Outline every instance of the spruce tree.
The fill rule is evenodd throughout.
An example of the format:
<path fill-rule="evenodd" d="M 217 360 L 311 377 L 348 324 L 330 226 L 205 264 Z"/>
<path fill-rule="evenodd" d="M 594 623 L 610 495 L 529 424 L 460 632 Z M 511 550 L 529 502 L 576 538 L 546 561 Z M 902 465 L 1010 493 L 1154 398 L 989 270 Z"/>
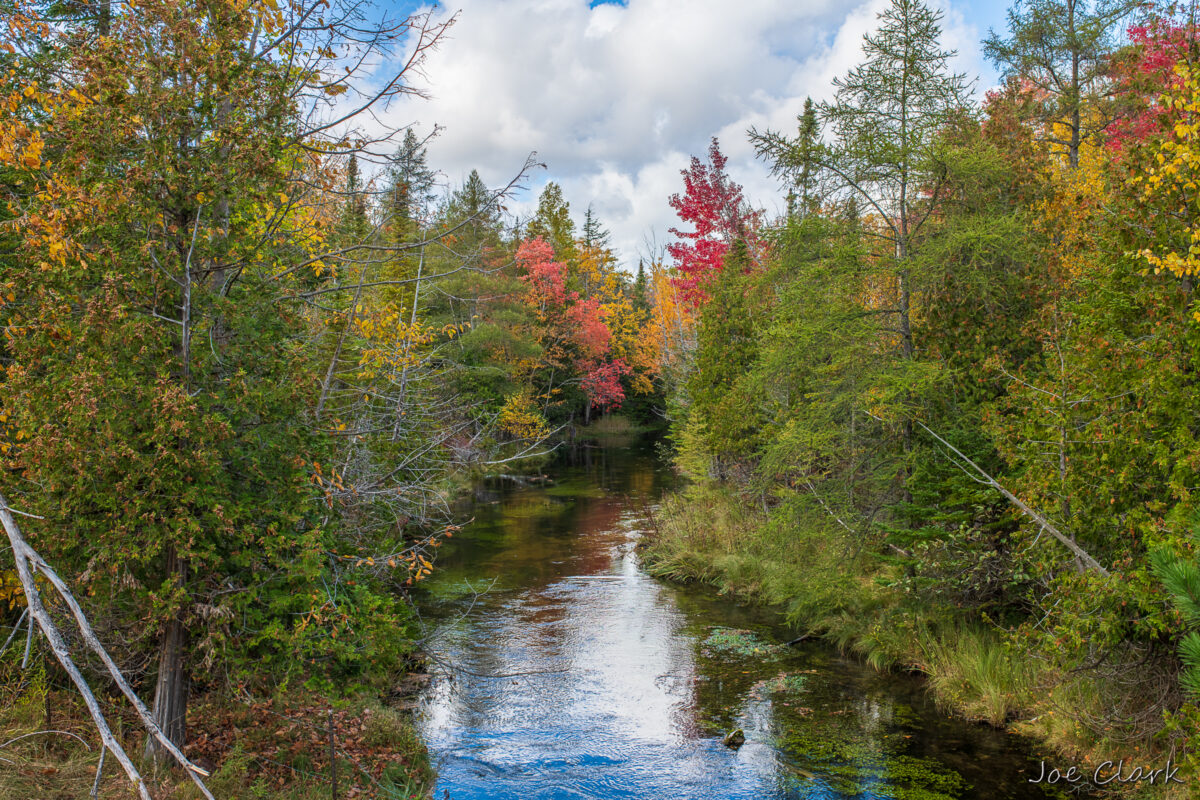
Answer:
<path fill-rule="evenodd" d="M 632 287 L 632 300 L 634 309 L 639 312 L 649 311 L 650 306 L 648 291 L 648 280 L 645 271 L 644 262 L 639 259 L 636 277 Z"/>
<path fill-rule="evenodd" d="M 556 182 L 549 182 L 539 197 L 538 211 L 526 227 L 526 237 L 541 237 L 553 248 L 557 257 L 561 260 L 567 260 L 575 256 L 575 226 L 570 216 L 570 205 L 564 198 L 561 187 Z"/>
<path fill-rule="evenodd" d="M 610 245 L 610 234 L 594 214 L 590 204 L 585 213 L 585 219 L 583 227 L 583 242 L 586 248 L 608 249 Z"/>
<path fill-rule="evenodd" d="M 409 235 L 422 218 L 428 205 L 434 199 L 433 190 L 436 175 L 428 165 L 426 148 L 410 126 L 406 131 L 402 144 L 391 158 L 389 168 L 389 215 L 394 237 L 403 237 Z"/>

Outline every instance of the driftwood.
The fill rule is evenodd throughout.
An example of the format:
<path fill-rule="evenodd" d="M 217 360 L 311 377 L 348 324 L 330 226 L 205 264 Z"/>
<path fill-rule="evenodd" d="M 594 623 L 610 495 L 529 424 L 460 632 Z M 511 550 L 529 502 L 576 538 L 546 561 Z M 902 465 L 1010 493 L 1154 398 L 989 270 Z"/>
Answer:
<path fill-rule="evenodd" d="M 4 497 L 0 494 L 0 519 L 10 542 L 18 575 L 24 591 L 32 623 L 36 622 L 59 662 L 70 677 L 83 699 L 101 738 L 104 750 L 111 751 L 122 767 L 142 800 L 152 800 L 142 776 L 120 743 L 113 734 L 93 692 L 73 660 L 64 638 L 43 603 L 35 577 L 38 572 L 52 585 L 73 616 L 85 643 L 103 662 L 110 676 L 136 710 L 149 735 L 155 738 L 185 770 L 207 800 L 215 800 L 200 777 L 209 773 L 190 762 L 177 746 L 164 735 L 145 705 L 133 690 L 99 640 L 86 616 L 70 590 L 54 570 L 25 540 Z"/>

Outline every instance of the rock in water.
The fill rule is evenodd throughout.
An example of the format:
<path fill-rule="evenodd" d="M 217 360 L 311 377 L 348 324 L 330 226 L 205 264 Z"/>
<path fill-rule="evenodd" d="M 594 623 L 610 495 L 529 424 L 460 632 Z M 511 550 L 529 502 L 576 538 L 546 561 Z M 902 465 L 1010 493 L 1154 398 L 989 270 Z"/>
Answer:
<path fill-rule="evenodd" d="M 724 745 L 730 748 L 735 749 L 739 748 L 745 743 L 745 736 L 743 730 L 737 729 L 727 734 L 723 740 Z"/>

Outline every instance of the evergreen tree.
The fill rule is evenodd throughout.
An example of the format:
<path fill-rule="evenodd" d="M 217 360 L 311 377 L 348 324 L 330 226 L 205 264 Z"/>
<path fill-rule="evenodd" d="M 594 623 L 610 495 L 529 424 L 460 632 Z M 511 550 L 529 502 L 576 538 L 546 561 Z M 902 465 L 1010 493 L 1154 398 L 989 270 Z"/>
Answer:
<path fill-rule="evenodd" d="M 699 325 L 694 369 L 689 378 L 686 392 L 690 402 L 684 431 L 680 438 L 702 448 L 710 463 L 709 473 L 718 478 L 730 477 L 739 463 L 744 462 L 754 451 L 756 439 L 755 401 L 747 390 L 746 376 L 757 355 L 756 315 L 752 298 L 748 296 L 753 284 L 747 272 L 751 265 L 745 241 L 737 238 L 732 244 L 724 265 L 711 282 L 711 295 Z"/>
<path fill-rule="evenodd" d="M 499 234 L 501 212 L 495 195 L 485 184 L 477 170 L 472 169 L 462 186 L 452 193 L 441 216 L 446 224 L 455 225 L 466 222 L 468 228 L 478 236 L 493 236 Z"/>
<path fill-rule="evenodd" d="M 1200 563 L 1193 557 L 1178 557 L 1165 547 L 1150 552 L 1153 573 L 1161 580 L 1184 621 L 1187 629 L 1179 644 L 1179 653 L 1183 668 L 1180 678 L 1181 686 L 1195 699 L 1200 699 Z"/>
<path fill-rule="evenodd" d="M 403 238 L 420 223 L 429 204 L 434 198 L 433 192 L 435 177 L 433 170 L 428 166 L 426 149 L 411 127 L 405 131 L 403 142 L 391 159 L 389 170 L 388 212 L 394 236 Z"/>
<path fill-rule="evenodd" d="M 361 242 L 370 230 L 370 223 L 368 218 L 366 194 L 362 183 L 356 154 L 352 153 L 347 161 L 346 178 L 340 234 L 344 242 Z"/>
<path fill-rule="evenodd" d="M 1119 24 L 1144 3 L 1139 0 L 1102 0 L 1092 3 L 1087 0 L 1019 0 L 1008 12 L 1008 38 L 1003 38 L 992 30 L 984 43 L 984 52 L 1007 77 L 1018 80 L 1033 90 L 1030 94 L 1038 109 L 1035 117 L 1041 124 L 1045 140 L 1065 149 L 1070 167 L 1078 167 L 1080 144 L 1106 127 L 1113 119 L 1105 110 L 1105 88 L 1110 57 L 1116 45 L 1115 35 Z M 1066 125 L 1066 136 L 1056 134 L 1055 125 Z"/>
<path fill-rule="evenodd" d="M 786 144 L 769 133 L 763 134 L 752 128 L 750 136 L 760 154 L 770 158 L 773 173 L 788 179 L 787 206 L 788 219 L 816 212 L 823 198 L 821 174 L 821 126 L 816 107 L 810 98 L 806 98 L 802 112 L 798 117 L 798 132 L 796 138 Z"/>
<path fill-rule="evenodd" d="M 30 22 L 45 6 L 0 4 L 0 29 L 38 31 L 56 44 L 53 59 L 22 58 L 35 90 L 0 115 L 0 181 L 19 166 L 28 204 L 0 238 L 1 281 L 21 286 L 21 304 L 0 308 L 7 337 L 2 392 L 5 418 L 22 436 L 0 443 L 0 472 L 26 476 L 7 496 L 22 506 L 46 511 L 24 529 L 28 541 L 59 571 L 99 630 L 121 633 L 108 643 L 119 668 L 135 667 L 153 688 L 153 720 L 172 745 L 183 747 L 191 687 L 262 686 L 272 677 L 322 666 L 343 679 L 367 662 L 392 666 L 406 636 L 393 594 L 377 594 L 374 578 L 341 579 L 353 516 L 335 498 L 348 464 L 367 459 L 314 420 L 310 390 L 322 380 L 310 343 L 326 325 L 328 302 L 310 303 L 313 276 L 340 273 L 319 291 L 345 291 L 342 255 L 355 250 L 361 270 L 368 217 L 357 157 L 337 176 L 332 146 L 301 101 L 330 88 L 325 70 L 339 42 L 365 32 L 331 20 L 314 49 L 311 28 L 281 26 L 263 5 L 154 3 L 121 8 L 92 36 L 93 19 L 50 26 Z M 160 761 L 178 749 L 147 736 L 146 754 Z M 282 52 L 310 52 L 306 70 L 292 69 Z M 314 627 L 307 623 L 334 606 L 323 589 L 335 586 L 338 610 Z M 356 40 L 372 53 L 383 34 Z M 385 650 L 370 634 L 388 628 Z M 364 494 L 397 496 L 394 487 Z M 10 255 L 9 235 L 22 244 Z"/>
<path fill-rule="evenodd" d="M 949 59 L 955 54 L 940 47 L 942 12 L 932 10 L 918 0 L 895 0 L 881 16 L 879 30 L 864 37 L 864 62 L 836 81 L 836 101 L 822 105 L 822 113 L 836 136 L 836 145 L 823 164 L 873 213 L 890 252 L 880 254 L 892 263 L 897 282 L 895 293 L 897 329 L 904 358 L 911 358 L 914 353 L 911 312 L 913 287 L 914 248 L 922 227 L 937 207 L 926 198 L 937 198 L 943 178 L 935 149 L 938 134 L 966 109 L 966 84 L 962 75 L 949 72 Z"/>
<path fill-rule="evenodd" d="M 13 342 L 3 393 L 19 426 L 36 434 L 7 454 L 6 469 L 21 469 L 30 481 L 16 502 L 49 510 L 29 536 L 90 596 L 88 611 L 131 633 L 132 659 L 155 664 L 154 719 L 172 742 L 182 746 L 192 678 L 235 674 L 249 662 L 279 660 L 296 646 L 289 633 L 330 546 L 304 460 L 323 460 L 330 442 L 304 425 L 311 364 L 293 345 L 305 337 L 304 318 L 281 302 L 277 270 L 296 257 L 296 217 L 288 213 L 294 135 L 289 98 L 301 90 L 286 69 L 270 59 L 247 57 L 245 49 L 256 29 L 254 14 L 159 4 L 120 15 L 109 38 L 66 53 L 63 68 L 87 102 L 65 97 L 43 118 L 42 135 L 55 156 L 52 180 L 59 193 L 40 193 L 41 212 L 57 218 L 55 270 L 42 270 L 37 247 L 29 247 L 9 274 L 28 289 L 21 312 L 29 332 Z M 347 216 L 359 217 L 357 165 L 351 162 Z M 59 314 L 63 297 L 71 297 L 80 313 Z M 227 98 L 259 98 L 230 113 Z M 269 227 L 260 218 L 271 203 L 279 216 Z M 147 739 L 148 755 L 166 757 L 158 741 Z M 178 91 L 179 74 L 188 73 L 192 91 Z"/>
<path fill-rule="evenodd" d="M 634 309 L 639 312 L 649 311 L 650 307 L 650 300 L 648 294 L 648 281 L 643 260 L 639 259 L 636 277 L 631 290 Z"/>
<path fill-rule="evenodd" d="M 603 250 L 609 249 L 611 236 L 593 212 L 592 205 L 588 205 L 585 215 L 582 240 L 585 247 Z"/>
<path fill-rule="evenodd" d="M 549 182 L 540 194 L 537 212 L 527 225 L 525 233 L 527 237 L 541 237 L 553 248 L 558 259 L 564 261 L 571 261 L 576 254 L 575 237 L 575 226 L 570 216 L 569 204 L 564 198 L 561 187 L 556 182 Z"/>

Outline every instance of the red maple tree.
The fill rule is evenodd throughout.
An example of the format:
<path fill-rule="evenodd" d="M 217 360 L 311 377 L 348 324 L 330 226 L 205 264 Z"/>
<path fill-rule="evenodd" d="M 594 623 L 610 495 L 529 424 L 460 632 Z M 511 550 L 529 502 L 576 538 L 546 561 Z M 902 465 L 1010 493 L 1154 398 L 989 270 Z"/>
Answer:
<path fill-rule="evenodd" d="M 1106 128 L 1107 144 L 1111 149 L 1122 150 L 1163 130 L 1170 115 L 1168 110 L 1158 99 L 1160 95 L 1180 86 L 1182 78 L 1175 70 L 1176 65 L 1186 60 L 1198 37 L 1194 26 L 1166 17 L 1158 17 L 1145 23 L 1132 26 L 1127 30 L 1131 46 L 1127 58 L 1118 60 L 1113 69 L 1114 94 L 1122 99 L 1125 106 L 1124 112 Z"/>
<path fill-rule="evenodd" d="M 577 293 L 565 291 L 565 265 L 554 260 L 554 249 L 539 236 L 522 242 L 518 248 L 516 258 L 518 265 L 524 270 L 523 281 L 529 286 L 532 304 L 544 312 L 549 307 L 560 307 L 577 298 Z"/>
<path fill-rule="evenodd" d="M 720 271 L 733 240 L 739 236 L 753 240 L 758 214 L 749 209 L 743 198 L 741 186 L 730 179 L 725 170 L 727 159 L 720 151 L 718 140 L 714 136 L 709 147 L 707 164 L 693 155 L 689 168 L 681 171 L 685 188 L 683 195 L 675 194 L 668 199 L 681 221 L 693 225 L 693 230 L 685 231 L 672 227 L 669 232 L 681 240 L 668 245 L 667 252 L 674 260 L 678 274 L 674 281 L 683 298 L 697 307 L 708 298 L 704 286 Z"/>
<path fill-rule="evenodd" d="M 523 241 L 517 249 L 516 260 L 523 273 L 521 277 L 527 288 L 525 303 L 537 310 L 545 331 L 543 341 L 561 343 L 572 355 L 572 364 L 579 377 L 580 385 L 592 406 L 602 409 L 619 407 L 625 397 L 620 378 L 632 372 L 623 359 L 610 360 L 612 335 L 606 323 L 599 299 L 594 297 L 581 298 L 579 292 L 566 289 L 567 265 L 555 260 L 554 248 L 539 237 Z"/>

